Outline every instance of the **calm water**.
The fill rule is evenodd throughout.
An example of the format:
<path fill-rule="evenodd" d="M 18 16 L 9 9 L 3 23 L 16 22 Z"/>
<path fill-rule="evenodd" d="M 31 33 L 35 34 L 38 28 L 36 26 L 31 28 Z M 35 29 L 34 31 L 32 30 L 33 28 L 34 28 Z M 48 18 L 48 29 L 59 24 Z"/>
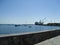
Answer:
<path fill-rule="evenodd" d="M 5 24 L 4 25 L 0 25 L 0 34 L 10 34 L 15 33 L 19 33 L 32 32 L 41 31 L 46 30 L 59 29 L 60 27 L 54 26 L 44 26 L 32 25 L 34 24 L 28 25 L 29 24 L 17 26 L 15 28 L 15 25 L 9 24 L 10 25 Z"/>

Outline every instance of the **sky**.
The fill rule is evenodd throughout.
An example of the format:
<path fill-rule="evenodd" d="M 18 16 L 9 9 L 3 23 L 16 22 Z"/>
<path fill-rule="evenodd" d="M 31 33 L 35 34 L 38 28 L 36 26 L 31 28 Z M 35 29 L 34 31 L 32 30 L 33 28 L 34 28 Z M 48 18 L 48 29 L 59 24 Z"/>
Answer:
<path fill-rule="evenodd" d="M 34 24 L 35 21 L 39 21 L 40 19 L 43 20 L 46 16 L 45 22 L 44 20 L 45 23 L 54 22 L 60 23 L 60 0 L 0 0 L 0 24 Z"/>

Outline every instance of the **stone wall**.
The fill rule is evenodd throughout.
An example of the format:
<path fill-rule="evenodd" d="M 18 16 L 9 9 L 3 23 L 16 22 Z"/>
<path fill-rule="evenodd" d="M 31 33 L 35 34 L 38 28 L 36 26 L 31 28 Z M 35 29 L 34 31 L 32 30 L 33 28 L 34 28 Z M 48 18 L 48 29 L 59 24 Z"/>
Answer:
<path fill-rule="evenodd" d="M 36 33 L 27 34 L 23 35 L 11 36 L 4 37 L 0 37 L 0 45 L 34 45 L 35 44 L 43 41 L 54 37 L 60 35 L 60 30 L 54 30 L 52 31 L 48 31 Z"/>

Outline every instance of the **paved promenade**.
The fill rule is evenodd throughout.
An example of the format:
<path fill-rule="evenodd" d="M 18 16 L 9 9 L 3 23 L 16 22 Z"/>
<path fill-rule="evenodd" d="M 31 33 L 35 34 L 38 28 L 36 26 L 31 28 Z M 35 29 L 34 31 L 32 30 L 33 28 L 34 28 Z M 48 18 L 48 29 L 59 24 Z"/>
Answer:
<path fill-rule="evenodd" d="M 45 41 L 41 42 L 37 44 L 34 45 L 60 45 L 60 36 L 58 36 L 53 38 L 52 38 Z"/>

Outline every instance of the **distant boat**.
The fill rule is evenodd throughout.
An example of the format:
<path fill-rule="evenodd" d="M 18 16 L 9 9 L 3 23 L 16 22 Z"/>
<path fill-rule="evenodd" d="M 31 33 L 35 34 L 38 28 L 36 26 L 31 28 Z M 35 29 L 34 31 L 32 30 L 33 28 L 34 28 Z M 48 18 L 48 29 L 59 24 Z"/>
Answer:
<path fill-rule="evenodd" d="M 15 27 L 22 26 L 20 25 L 15 25 Z"/>
<path fill-rule="evenodd" d="M 27 26 L 27 24 L 24 24 L 24 26 Z"/>
<path fill-rule="evenodd" d="M 30 29 L 32 26 L 29 26 Z"/>

